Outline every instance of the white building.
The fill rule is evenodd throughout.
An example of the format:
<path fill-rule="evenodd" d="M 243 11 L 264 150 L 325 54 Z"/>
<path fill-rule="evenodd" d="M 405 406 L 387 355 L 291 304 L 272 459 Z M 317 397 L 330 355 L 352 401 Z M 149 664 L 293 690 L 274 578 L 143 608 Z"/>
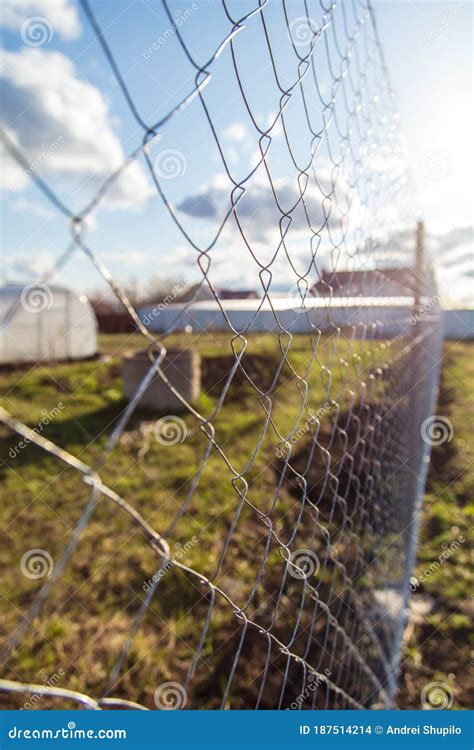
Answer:
<path fill-rule="evenodd" d="M 355 298 L 335 297 L 330 301 L 320 297 L 307 297 L 303 307 L 300 299 L 282 297 L 272 299 L 271 305 L 268 300 L 258 299 L 207 301 L 191 303 L 187 305 L 175 304 L 151 306 L 139 310 L 140 319 L 149 330 L 160 332 L 177 331 L 189 328 L 196 332 L 205 331 L 229 331 L 233 328 L 240 332 L 280 332 L 284 330 L 297 334 L 306 333 L 312 330 L 331 331 L 338 327 L 358 326 L 357 335 L 363 335 L 364 327 L 373 327 L 374 323 L 387 336 L 395 336 L 407 328 L 410 317 L 413 313 L 413 299 L 406 297 L 359 297 Z"/>
<path fill-rule="evenodd" d="M 300 299 L 285 297 L 274 297 L 271 304 L 266 299 L 232 299 L 201 301 L 184 304 L 159 304 L 142 308 L 139 312 L 141 320 L 150 331 L 163 332 L 181 331 L 187 329 L 196 332 L 213 331 L 224 331 L 278 333 L 284 330 L 298 335 L 316 330 L 333 333 L 337 328 L 355 327 L 354 333 L 357 337 L 377 335 L 392 338 L 413 329 L 414 297 L 377 296 L 344 297 L 335 295 L 330 301 L 326 298 L 307 296 L 303 305 Z M 444 310 L 443 317 L 444 336 L 448 339 L 461 340 L 474 340 L 474 310 L 470 309 Z M 422 298 L 421 320 L 429 323 L 432 304 L 428 298 Z"/>
<path fill-rule="evenodd" d="M 444 310 L 443 316 L 444 332 L 444 338 L 452 340 L 470 340 L 474 339 L 474 308 L 458 308 L 454 309 L 450 308 Z"/>
<path fill-rule="evenodd" d="M 25 286 L 16 286 L 10 285 L 0 288 L 0 364 L 12 364 L 21 362 L 80 359 L 92 356 L 97 353 L 97 323 L 92 307 L 85 296 L 78 297 L 74 292 L 61 286 L 42 283 L 33 283 Z"/>

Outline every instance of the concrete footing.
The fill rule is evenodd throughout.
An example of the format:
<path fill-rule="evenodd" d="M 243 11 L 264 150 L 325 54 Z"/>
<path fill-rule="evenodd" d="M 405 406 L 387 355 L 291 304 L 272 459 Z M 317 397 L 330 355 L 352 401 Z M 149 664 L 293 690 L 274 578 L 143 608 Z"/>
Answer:
<path fill-rule="evenodd" d="M 201 386 L 201 361 L 200 356 L 196 351 L 189 349 L 169 349 L 160 367 L 175 389 L 189 402 L 194 402 L 199 398 Z M 186 407 L 181 402 L 172 392 L 157 373 L 156 373 L 139 401 L 139 406 L 162 412 L 167 412 L 174 414 L 185 411 Z M 141 382 L 151 367 L 151 361 L 146 351 L 131 352 L 125 355 L 122 366 L 124 395 L 129 401 L 133 398 Z"/>

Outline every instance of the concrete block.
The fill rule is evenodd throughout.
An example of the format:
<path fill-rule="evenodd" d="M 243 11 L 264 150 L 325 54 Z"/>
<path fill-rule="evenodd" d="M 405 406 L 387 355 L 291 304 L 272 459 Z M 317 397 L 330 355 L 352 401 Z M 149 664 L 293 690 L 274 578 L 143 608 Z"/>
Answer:
<path fill-rule="evenodd" d="M 173 386 L 189 403 L 195 402 L 199 397 L 201 389 L 201 357 L 195 350 L 187 349 L 169 349 L 161 365 L 161 368 Z M 156 374 L 139 400 L 139 406 L 162 412 L 173 414 L 186 411 L 186 408 L 172 392 L 157 373 Z M 147 351 L 130 352 L 124 356 L 122 369 L 124 394 L 129 401 L 133 398 L 142 380 L 148 372 L 151 364 Z"/>

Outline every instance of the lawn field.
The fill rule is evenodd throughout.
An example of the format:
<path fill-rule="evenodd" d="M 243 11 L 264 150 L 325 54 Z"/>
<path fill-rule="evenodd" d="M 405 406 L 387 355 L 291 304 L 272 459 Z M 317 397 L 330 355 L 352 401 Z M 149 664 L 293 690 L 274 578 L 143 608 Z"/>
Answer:
<path fill-rule="evenodd" d="M 446 342 L 445 346 L 440 390 L 437 413 L 450 420 L 453 429 L 452 440 L 433 447 L 423 511 L 417 564 L 413 573 L 412 588 L 412 619 L 405 635 L 405 645 L 398 702 L 402 708 L 419 708 L 421 694 L 426 684 L 437 681 L 447 686 L 446 692 L 453 708 L 471 708 L 474 702 L 473 648 L 472 625 L 474 610 L 472 599 L 473 576 L 472 569 L 472 523 L 474 511 L 474 446 L 472 438 L 474 427 L 474 344 Z"/>
<path fill-rule="evenodd" d="M 1 401 L 9 413 L 86 464 L 98 468 L 102 482 L 132 506 L 149 525 L 167 538 L 173 556 L 226 592 L 230 601 L 213 602 L 206 583 L 176 567 L 166 570 L 150 603 L 140 616 L 152 580 L 162 562 L 141 525 L 118 504 L 103 496 L 92 510 L 69 563 L 38 612 L 28 610 L 46 580 L 22 575 L 22 561 L 29 550 L 45 550 L 56 565 L 90 499 L 90 489 L 77 471 L 38 446 L 25 443 L 5 425 L 1 427 L 3 505 L 0 511 L 4 542 L 0 554 L 3 576 L 0 618 L 0 635 L 5 642 L 26 615 L 33 617 L 4 668 L 2 676 L 15 680 L 54 684 L 94 695 L 108 693 L 154 707 L 154 689 L 168 679 L 187 685 L 189 706 L 217 708 L 226 689 L 233 656 L 243 636 L 241 612 L 274 631 L 281 643 L 287 643 L 309 615 L 304 607 L 297 616 L 302 582 L 292 578 L 280 589 L 286 563 L 280 546 L 315 547 L 324 563 L 319 572 L 320 592 L 331 591 L 328 609 L 320 614 L 313 637 L 314 661 L 323 671 L 329 646 L 326 638 L 347 586 L 338 560 L 355 565 L 354 541 L 358 520 L 346 525 L 347 508 L 341 500 L 330 510 L 323 488 L 317 517 L 298 500 L 298 476 L 282 478 L 281 440 L 290 440 L 304 461 L 312 436 L 318 432 L 318 451 L 312 459 L 323 461 L 329 447 L 334 458 L 347 449 L 331 427 L 336 414 L 339 421 L 365 399 L 374 405 L 384 392 L 370 386 L 370 373 L 398 356 L 399 343 L 353 341 L 341 335 L 308 341 L 308 337 L 248 336 L 240 367 L 228 386 L 229 374 L 244 341 L 218 335 L 197 337 L 177 335 L 167 339 L 167 346 L 194 346 L 202 357 L 202 395 L 195 407 L 201 418 L 181 413 L 183 432 L 174 444 L 156 438 L 156 421 L 162 415 L 136 410 L 112 451 L 100 462 L 106 443 L 125 407 L 121 379 L 121 357 L 125 351 L 144 347 L 141 335 L 102 335 L 98 360 L 20 368 L 0 374 Z M 472 376 L 472 345 L 461 344 L 451 348 L 446 363 L 455 436 L 450 448 L 449 475 L 443 476 L 443 459 L 428 489 L 419 564 L 423 567 L 439 552 L 439 544 L 467 531 L 468 491 L 472 491 L 474 454 L 467 443 L 468 420 L 472 418 L 472 404 L 464 394 Z M 258 664 L 267 643 L 250 630 L 234 681 L 240 685 L 236 699 L 229 690 L 226 706 L 241 708 L 260 697 L 262 707 L 272 705 L 286 662 L 283 653 L 262 688 Z M 449 638 L 464 638 L 467 614 L 459 604 L 468 582 L 464 569 L 465 547 L 442 568 L 434 585 L 445 609 L 433 607 L 433 626 L 443 632 L 442 613 L 449 611 Z M 352 681 L 360 679 L 360 664 L 349 660 L 336 679 L 349 690 Z M 406 649 L 404 680 L 420 655 L 411 639 Z M 20 707 L 26 699 L 0 694 L 2 707 Z M 358 541 L 363 556 L 370 556 L 373 540 L 369 533 Z M 372 582 L 369 575 L 361 578 L 356 595 L 362 601 Z M 119 673 L 109 679 L 126 643 L 128 647 Z M 304 656 L 308 642 L 294 638 L 293 649 Z M 202 427 L 204 419 L 213 425 L 214 444 Z M 337 636 L 329 643 L 338 650 Z M 43 698 L 36 707 L 49 707 Z"/>

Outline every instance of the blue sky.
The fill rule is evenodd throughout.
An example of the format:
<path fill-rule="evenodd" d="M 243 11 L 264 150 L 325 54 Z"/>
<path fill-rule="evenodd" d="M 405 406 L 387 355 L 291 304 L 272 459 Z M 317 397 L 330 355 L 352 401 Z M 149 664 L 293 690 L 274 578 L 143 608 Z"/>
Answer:
<path fill-rule="evenodd" d="M 303 57 L 309 49 L 300 22 L 305 10 L 302 0 L 290 0 L 285 6 L 271 1 L 263 13 L 274 53 L 273 69 L 258 12 L 210 66 L 211 76 L 202 96 L 218 138 L 218 145 L 198 96 L 159 128 L 159 138 L 149 145 L 149 158 L 168 203 L 182 228 L 178 227 L 158 193 L 143 153 L 123 172 L 88 219 L 87 242 L 119 281 L 145 283 L 159 275 L 172 279 L 193 278 L 200 249 L 211 244 L 230 204 L 230 190 L 261 162 L 258 130 L 269 130 L 278 112 L 282 88 L 290 87 L 298 73 L 298 51 Z M 316 254 L 319 269 L 335 263 L 350 264 L 360 224 L 367 238 L 376 207 L 379 227 L 423 216 L 431 236 L 430 242 L 445 295 L 459 299 L 472 298 L 472 98 L 471 48 L 472 6 L 469 2 L 375 2 L 374 7 L 385 57 L 399 104 L 406 153 L 417 194 L 396 218 L 391 209 L 387 185 L 380 182 L 382 207 L 372 197 L 365 206 L 370 177 L 358 175 L 356 191 L 351 188 L 355 173 L 347 155 L 338 175 L 333 212 Z M 131 112 L 85 15 L 71 0 L 3 0 L 2 13 L 4 56 L 1 76 L 3 127 L 25 154 L 32 171 L 43 177 L 70 209 L 80 212 L 104 181 L 142 142 L 143 130 Z M 219 0 L 170 2 L 171 20 L 161 2 L 90 1 L 142 120 L 152 127 L 192 92 L 196 85 L 196 68 L 210 58 L 232 27 Z M 302 274 L 315 281 L 311 263 L 314 253 L 301 205 L 295 210 L 287 238 L 288 259 L 279 247 L 278 220 L 268 178 L 260 164 L 238 205 L 248 247 L 231 220 L 212 249 L 212 280 L 214 284 L 260 288 L 260 267 L 271 264 L 275 289 L 293 286 Z M 69 221 L 50 204 L 26 174 L 3 153 L 3 274 L 6 281 L 29 279 L 51 267 L 70 242 Z M 272 129 L 272 145 L 265 160 L 284 210 L 289 210 L 298 195 L 298 168 L 306 164 L 313 140 L 304 118 L 304 99 L 296 89 L 285 105 L 285 123 L 292 159 L 279 121 Z M 326 128 L 315 159 L 316 177 L 306 194 L 314 227 L 324 220 L 323 202 L 345 143 L 336 126 L 344 127 L 348 116 L 341 89 L 337 99 L 335 123 Z M 303 84 L 309 121 L 316 129 L 324 124 L 324 102 L 328 102 L 335 75 L 327 60 L 338 61 L 336 44 L 344 39 L 343 13 L 338 7 L 332 27 L 313 51 L 318 92 L 306 77 Z M 57 278 L 83 292 L 104 287 L 90 262 L 78 250 Z M 234 0 L 226 5 L 235 18 L 244 16 L 256 6 L 255 0 Z M 362 112 L 368 111 L 370 94 L 378 92 L 377 69 L 369 72 L 366 97 L 361 99 Z M 314 31 L 323 28 L 325 18 L 319 2 L 308 3 Z M 350 203 L 351 209 L 343 243 L 336 225 Z M 391 155 L 387 166 L 399 186 L 399 162 Z M 355 21 L 352 3 L 344 2 L 345 19 L 350 29 Z M 380 158 L 364 157 L 380 181 Z M 239 92 L 231 53 L 235 58 L 248 108 Z M 364 146 L 355 129 L 351 139 L 356 151 Z M 182 50 L 177 28 L 192 59 Z M 376 132 L 369 137 L 384 147 Z"/>

